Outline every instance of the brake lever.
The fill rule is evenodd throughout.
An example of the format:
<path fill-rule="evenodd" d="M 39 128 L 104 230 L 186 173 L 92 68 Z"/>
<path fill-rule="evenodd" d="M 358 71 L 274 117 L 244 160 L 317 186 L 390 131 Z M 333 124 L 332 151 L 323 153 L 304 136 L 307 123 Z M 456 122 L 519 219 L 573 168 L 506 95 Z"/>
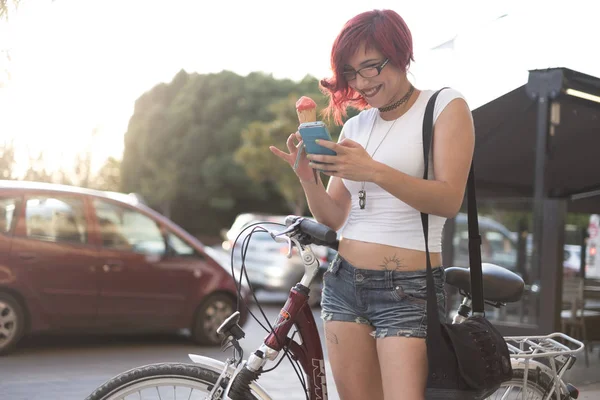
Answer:
<path fill-rule="evenodd" d="M 303 221 L 300 218 L 286 229 L 280 232 L 275 233 L 269 230 L 269 233 L 273 239 L 277 242 L 283 243 L 287 243 L 288 247 L 287 258 L 291 258 L 292 252 L 293 244 L 295 244 L 300 248 L 302 247 L 300 242 L 295 238 L 293 238 L 288 234 L 297 230 L 301 221 Z"/>
<path fill-rule="evenodd" d="M 292 240 L 290 237 L 286 236 L 284 237 L 287 239 L 288 245 L 288 249 L 287 258 L 290 259 L 292 255 L 292 249 L 293 245 Z"/>
<path fill-rule="evenodd" d="M 289 240 L 288 234 L 294 231 L 298 228 L 301 221 L 299 218 L 297 221 L 288 226 L 285 230 L 278 232 L 274 232 L 270 230 L 268 230 L 268 232 L 273 239 L 277 241 L 279 237 L 283 236 L 285 235 Z"/>

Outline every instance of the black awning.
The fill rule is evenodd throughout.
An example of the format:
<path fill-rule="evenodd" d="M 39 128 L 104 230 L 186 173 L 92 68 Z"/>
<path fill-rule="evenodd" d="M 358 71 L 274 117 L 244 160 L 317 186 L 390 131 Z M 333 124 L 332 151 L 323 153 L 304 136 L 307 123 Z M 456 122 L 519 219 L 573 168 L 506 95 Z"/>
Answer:
<path fill-rule="evenodd" d="M 531 71 L 529 85 L 524 85 L 472 111 L 476 132 L 476 142 L 474 158 L 478 197 L 532 197 L 534 192 L 534 181 L 535 151 L 538 113 L 537 100 L 531 96 L 532 88 L 532 76 L 539 71 Z M 567 88 L 593 96 L 600 96 L 600 79 L 563 68 L 540 71 L 551 72 L 550 79 L 561 79 L 559 91 L 555 93 L 550 115 L 551 124 L 546 165 L 546 192 L 549 197 L 569 198 L 573 195 L 600 190 L 600 102 L 573 96 Z M 600 212 L 600 196 L 572 202 L 572 211 Z"/>

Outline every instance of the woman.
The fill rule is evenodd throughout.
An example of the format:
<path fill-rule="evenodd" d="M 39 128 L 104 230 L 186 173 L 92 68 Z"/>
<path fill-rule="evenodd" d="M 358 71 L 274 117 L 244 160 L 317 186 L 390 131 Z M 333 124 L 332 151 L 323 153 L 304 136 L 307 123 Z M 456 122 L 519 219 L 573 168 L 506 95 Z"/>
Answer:
<path fill-rule="evenodd" d="M 411 33 L 402 18 L 392 10 L 376 10 L 360 14 L 348 21 L 334 43 L 331 56 L 333 77 L 320 82 L 330 99 L 327 113 L 341 124 L 346 107 L 351 106 L 364 110 L 345 123 L 338 143 L 320 141 L 321 145 L 336 151 L 337 156 L 309 156 L 302 159 L 296 171 L 305 192 L 311 212 L 318 221 L 336 230 L 342 229 L 338 255 L 324 276 L 322 307 L 328 353 L 340 399 L 400 399 L 423 400 L 427 376 L 426 333 L 426 257 L 420 212 L 430 214 L 429 243 L 441 316 L 445 316 L 444 272 L 441 266 L 441 234 L 445 220 L 456 215 L 462 203 L 474 146 L 474 131 L 471 113 L 463 97 L 456 90 L 446 89 L 438 96 L 434 113 L 435 131 L 429 180 L 423 180 L 422 124 L 426 104 L 434 91 L 415 89 L 407 78 L 407 71 L 413 58 Z M 287 139 L 288 154 L 271 146 L 272 152 L 293 166 L 297 155 L 297 142 L 301 139 L 296 132 Z M 327 189 L 313 178 L 314 167 L 331 177 Z"/>

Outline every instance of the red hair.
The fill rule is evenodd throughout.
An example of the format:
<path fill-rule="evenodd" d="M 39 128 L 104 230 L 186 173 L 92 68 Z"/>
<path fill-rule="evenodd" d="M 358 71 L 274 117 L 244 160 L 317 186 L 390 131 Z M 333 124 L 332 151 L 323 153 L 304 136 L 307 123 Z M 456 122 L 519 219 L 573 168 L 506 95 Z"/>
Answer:
<path fill-rule="evenodd" d="M 349 86 L 343 75 L 344 67 L 357 50 L 361 43 L 365 43 L 367 49 L 373 47 L 383 54 L 394 66 L 406 72 L 413 58 L 413 48 L 411 32 L 403 19 L 393 10 L 374 10 L 359 14 L 346 23 L 333 44 L 331 55 L 331 66 L 333 73 L 333 77 L 321 80 L 320 85 L 324 93 L 330 98 L 328 107 L 324 111 L 325 116 L 332 117 L 339 126 L 343 123 L 342 117 L 346 116 L 346 107 L 351 106 L 360 110 L 365 109 L 368 105 L 364 98 Z"/>

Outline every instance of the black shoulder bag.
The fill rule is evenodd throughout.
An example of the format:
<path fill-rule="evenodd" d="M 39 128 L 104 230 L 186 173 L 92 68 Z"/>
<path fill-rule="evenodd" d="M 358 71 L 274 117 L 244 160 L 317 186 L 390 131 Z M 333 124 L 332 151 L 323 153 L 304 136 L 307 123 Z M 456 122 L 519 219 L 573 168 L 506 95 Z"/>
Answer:
<path fill-rule="evenodd" d="M 441 323 L 439 317 L 428 244 L 428 214 L 421 213 L 427 258 L 427 352 L 429 368 L 426 396 L 427 400 L 473 400 L 484 399 L 496 390 L 502 383 L 512 379 L 512 369 L 507 345 L 501 334 L 484 316 L 484 303 L 481 258 L 481 239 L 479 233 L 475 189 L 473 164 L 471 164 L 467 185 L 469 248 L 472 305 L 473 315 L 460 324 Z M 424 179 L 428 179 L 429 156 L 433 138 L 433 113 L 436 99 L 441 89 L 434 94 L 429 101 L 426 108 L 423 125 Z"/>

